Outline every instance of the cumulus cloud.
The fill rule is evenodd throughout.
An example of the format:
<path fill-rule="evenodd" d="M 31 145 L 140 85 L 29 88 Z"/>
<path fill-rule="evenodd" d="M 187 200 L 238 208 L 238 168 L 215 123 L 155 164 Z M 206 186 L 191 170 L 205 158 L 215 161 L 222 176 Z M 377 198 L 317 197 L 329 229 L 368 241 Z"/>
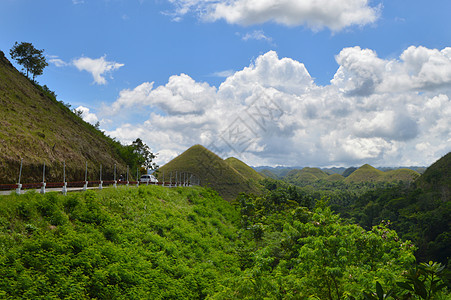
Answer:
<path fill-rule="evenodd" d="M 93 125 L 99 121 L 98 116 L 97 118 L 96 114 L 90 112 L 90 109 L 84 106 L 79 106 L 74 110 L 80 112 L 81 112 L 81 116 L 83 120 Z"/>
<path fill-rule="evenodd" d="M 146 82 L 132 89 L 121 91 L 117 100 L 101 113 L 112 118 L 128 111 L 144 111 L 148 117 L 144 122 L 129 123 L 110 129 L 107 133 L 125 142 L 140 137 L 156 151 L 163 154 L 160 158 L 161 164 L 195 144 L 200 143 L 224 157 L 237 156 L 253 165 L 294 165 L 303 166 L 356 165 L 366 163 L 378 165 L 428 165 L 451 149 L 451 70 L 449 47 L 442 50 L 419 47 L 408 47 L 397 60 L 380 58 L 372 49 L 344 48 L 336 57 L 339 67 L 330 84 L 325 86 L 316 85 L 303 63 L 289 58 L 280 58 L 274 50 L 261 55 L 248 66 L 226 78 L 218 88 L 196 81 L 186 74 L 171 76 L 166 85 L 155 87 L 153 83 Z"/>
<path fill-rule="evenodd" d="M 105 77 L 108 73 L 111 78 L 111 73 L 114 71 L 125 65 L 120 63 L 105 60 L 105 56 L 95 59 L 90 58 L 86 57 L 82 57 L 77 59 L 74 59 L 72 63 L 79 71 L 85 71 L 90 72 L 93 77 L 95 83 L 101 85 L 107 84 Z"/>
<path fill-rule="evenodd" d="M 447 47 L 442 50 L 411 46 L 403 52 L 398 60 L 385 60 L 378 57 L 375 51 L 358 47 L 348 48 L 344 49 L 335 57 L 340 66 L 331 82 L 347 94 L 361 96 L 369 95 L 375 92 L 380 93 L 397 91 L 402 92 L 417 90 L 434 90 L 442 88 L 447 89 L 451 83 L 451 48 Z"/>
<path fill-rule="evenodd" d="M 211 21 L 224 20 L 230 24 L 251 25 L 272 22 L 289 26 L 295 26 L 304 25 L 314 30 L 319 30 L 326 27 L 334 31 L 338 31 L 353 25 L 357 25 L 361 26 L 375 22 L 378 19 L 381 6 L 371 7 L 368 0 L 305 0 L 301 1 L 295 0 L 269 0 L 265 1 L 245 0 L 220 1 L 216 0 L 168 0 L 177 7 L 172 17 L 179 22 L 182 16 L 192 11 L 197 12 L 202 19 L 206 21 Z"/>

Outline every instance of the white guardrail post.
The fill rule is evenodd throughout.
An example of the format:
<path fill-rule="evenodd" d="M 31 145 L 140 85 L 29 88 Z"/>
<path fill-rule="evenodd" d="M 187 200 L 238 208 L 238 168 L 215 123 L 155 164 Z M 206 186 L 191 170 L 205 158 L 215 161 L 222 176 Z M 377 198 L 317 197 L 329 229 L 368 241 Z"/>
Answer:
<path fill-rule="evenodd" d="M 64 184 L 62 190 L 63 195 L 67 195 L 67 185 L 65 173 L 65 160 L 63 163 L 63 180 Z"/>
<path fill-rule="evenodd" d="M 43 177 L 42 182 L 40 194 L 41 192 L 41 194 L 45 194 L 45 189 L 46 185 L 45 178 L 45 162 L 44 160 L 43 169 Z"/>

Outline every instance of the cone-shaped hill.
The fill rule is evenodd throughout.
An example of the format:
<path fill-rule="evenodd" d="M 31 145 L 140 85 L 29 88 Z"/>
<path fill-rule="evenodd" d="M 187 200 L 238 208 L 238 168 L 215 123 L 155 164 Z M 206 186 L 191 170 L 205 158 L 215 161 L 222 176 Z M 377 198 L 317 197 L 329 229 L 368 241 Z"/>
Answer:
<path fill-rule="evenodd" d="M 125 173 L 127 164 L 120 157 L 120 144 L 107 137 L 91 125 L 85 122 L 62 103 L 57 101 L 54 94 L 34 83 L 18 71 L 6 58 L 4 53 L 0 51 L 0 184 L 17 182 L 19 171 L 20 159 L 23 159 L 22 182 L 40 182 L 42 178 L 43 163 L 46 162 L 46 180 L 51 181 L 63 181 L 63 161 L 66 161 L 66 173 L 68 181 L 79 181 L 84 179 L 85 162 L 88 161 L 88 180 L 98 180 L 99 167 L 102 163 L 104 179 L 111 176 L 111 181 L 115 163 L 119 172 Z"/>
<path fill-rule="evenodd" d="M 200 179 L 201 186 L 209 186 L 217 191 L 225 200 L 233 200 L 240 192 L 253 193 L 260 193 L 259 187 L 241 174 L 236 170 L 227 162 L 206 148 L 200 145 L 194 145 L 178 156 L 160 168 L 158 172 L 158 176 L 161 181 L 163 173 L 166 181 L 171 174 L 174 178 L 177 171 L 178 175 L 181 172 L 193 174 Z"/>
<path fill-rule="evenodd" d="M 427 191 L 433 192 L 440 195 L 443 200 L 448 201 L 451 197 L 451 178 L 450 174 L 451 166 L 451 151 L 430 166 L 426 170 L 415 182 L 415 186 L 422 188 Z"/>
<path fill-rule="evenodd" d="M 324 178 L 328 181 L 334 182 L 336 181 L 340 181 L 344 179 L 344 177 L 342 175 L 338 174 L 332 174 L 330 175 L 326 178 Z"/>
<path fill-rule="evenodd" d="M 284 178 L 287 182 L 295 184 L 303 184 L 310 183 L 314 182 L 318 180 L 327 178 L 329 175 L 320 169 L 316 168 L 304 167 L 303 169 L 299 170 L 300 169 L 295 169 L 288 172 L 288 173 Z"/>
<path fill-rule="evenodd" d="M 389 182 L 398 181 L 402 181 L 411 182 L 417 179 L 420 175 L 419 173 L 413 170 L 404 168 L 399 169 L 387 171 L 386 171 L 384 175 L 384 181 Z"/>
<path fill-rule="evenodd" d="M 356 170 L 343 180 L 347 183 L 355 182 L 353 183 L 368 182 L 390 182 L 401 181 L 412 182 L 419 177 L 419 173 L 413 170 L 403 168 L 384 172 L 373 167 L 371 165 L 365 164 Z"/>
<path fill-rule="evenodd" d="M 380 181 L 384 176 L 384 172 L 377 169 L 368 164 L 365 164 L 353 172 L 347 177 L 343 180 L 347 183 L 356 182 L 371 182 Z"/>
<path fill-rule="evenodd" d="M 256 180 L 256 181 L 264 179 L 264 177 L 252 168 L 240 160 L 236 158 L 232 157 L 225 159 L 226 164 L 227 163 L 242 175 L 244 178 Z"/>

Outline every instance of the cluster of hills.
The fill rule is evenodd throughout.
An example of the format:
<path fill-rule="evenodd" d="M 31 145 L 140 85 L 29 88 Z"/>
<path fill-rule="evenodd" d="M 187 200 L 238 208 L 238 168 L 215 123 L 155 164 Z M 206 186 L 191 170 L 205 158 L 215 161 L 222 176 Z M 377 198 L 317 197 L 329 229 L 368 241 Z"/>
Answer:
<path fill-rule="evenodd" d="M 175 174 L 186 173 L 192 174 L 199 180 L 202 186 L 209 186 L 217 190 L 222 197 L 227 200 L 233 200 L 240 192 L 260 194 L 260 188 L 258 181 L 265 178 L 243 162 L 238 159 L 231 157 L 224 160 L 206 148 L 200 145 L 194 145 L 178 156 L 160 168 L 157 173 L 160 180 L 165 176 L 166 179 L 170 177 L 174 178 Z"/>
<path fill-rule="evenodd" d="M 269 169 L 262 169 L 258 172 L 266 178 L 279 179 L 297 185 L 301 185 L 301 186 L 324 180 L 324 181 L 335 182 L 340 181 L 344 183 L 379 182 L 387 182 L 389 183 L 401 181 L 406 182 L 412 182 L 420 176 L 420 173 L 414 170 L 406 168 L 392 169 L 385 171 L 377 169 L 367 164 L 366 164 L 358 168 L 349 168 L 343 171 L 342 174 L 330 172 L 317 168 L 306 167 L 301 169 L 287 169 L 283 172 L 274 172 Z"/>

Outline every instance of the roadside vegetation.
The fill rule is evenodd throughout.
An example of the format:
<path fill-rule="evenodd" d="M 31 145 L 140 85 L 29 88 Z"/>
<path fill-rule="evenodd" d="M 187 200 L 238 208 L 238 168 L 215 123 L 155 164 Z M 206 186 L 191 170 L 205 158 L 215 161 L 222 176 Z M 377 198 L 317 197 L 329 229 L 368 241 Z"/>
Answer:
<path fill-rule="evenodd" d="M 233 204 L 225 201 L 213 190 L 199 187 L 169 188 L 154 186 L 144 186 L 137 188 L 121 188 L 70 194 L 66 197 L 53 193 L 43 195 L 31 192 L 24 195 L 15 195 L 0 197 L 0 297 L 8 299 L 26 298 L 41 299 L 244 299 L 363 299 L 363 295 L 376 298 L 381 289 L 391 292 L 393 299 L 433 299 L 422 297 L 423 288 L 436 299 L 447 299 L 443 267 L 439 264 L 417 265 L 414 254 L 416 247 L 411 241 L 401 239 L 386 221 L 367 230 L 341 218 L 330 209 L 325 200 L 315 201 L 311 196 L 292 186 L 280 186 L 261 196 L 241 194 Z M 420 267 L 428 270 L 419 274 Z"/>

